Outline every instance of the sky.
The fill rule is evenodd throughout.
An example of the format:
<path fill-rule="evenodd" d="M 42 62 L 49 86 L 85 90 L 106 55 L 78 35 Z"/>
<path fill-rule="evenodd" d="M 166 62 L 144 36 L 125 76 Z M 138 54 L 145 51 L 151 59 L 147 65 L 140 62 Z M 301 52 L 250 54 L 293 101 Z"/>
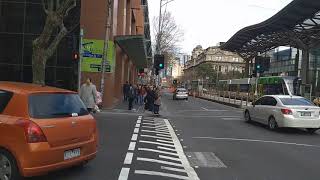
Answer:
<path fill-rule="evenodd" d="M 182 43 L 180 43 L 181 49 L 181 53 L 191 54 L 192 50 L 198 45 L 200 45 L 204 48 L 217 45 L 218 42 L 227 42 L 236 32 L 245 27 L 262 22 L 271 17 L 293 0 L 175 0 L 167 5 L 167 10 L 171 12 L 175 19 L 176 23 L 180 26 L 184 33 L 184 38 Z M 154 17 L 159 15 L 159 10 L 160 0 L 148 0 L 149 8 L 149 17 L 151 21 L 151 32 L 153 32 L 153 21 Z"/>

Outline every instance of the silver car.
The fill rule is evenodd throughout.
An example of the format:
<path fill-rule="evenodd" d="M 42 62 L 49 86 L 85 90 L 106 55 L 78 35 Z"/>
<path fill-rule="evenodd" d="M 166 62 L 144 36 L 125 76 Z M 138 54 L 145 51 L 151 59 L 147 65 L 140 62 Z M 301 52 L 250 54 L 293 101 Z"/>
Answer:
<path fill-rule="evenodd" d="M 265 124 L 267 124 L 270 129 L 273 130 L 279 127 L 304 128 L 311 133 L 313 133 L 319 129 L 320 129 L 320 119 L 319 115 L 320 111 L 320 108 L 316 106 L 308 100 L 304 98 L 299 96 L 279 95 L 267 95 L 269 96 L 264 96 L 259 99 L 245 109 L 244 114 L 246 122 L 255 121 Z"/>
<path fill-rule="evenodd" d="M 185 99 L 188 100 L 188 93 L 186 89 L 184 88 L 177 88 L 173 94 L 173 100 L 181 99 Z"/>

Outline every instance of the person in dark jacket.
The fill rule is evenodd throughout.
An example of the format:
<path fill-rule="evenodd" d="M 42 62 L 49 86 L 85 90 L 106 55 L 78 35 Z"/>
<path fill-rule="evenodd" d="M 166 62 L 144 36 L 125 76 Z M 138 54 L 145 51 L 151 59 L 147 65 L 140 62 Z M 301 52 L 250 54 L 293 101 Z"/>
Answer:
<path fill-rule="evenodd" d="M 131 83 L 129 86 L 129 90 L 127 95 L 128 95 L 129 106 L 128 109 L 131 110 L 132 110 L 133 104 L 134 98 L 135 100 L 135 96 L 136 92 L 135 94 L 135 89 L 132 85 Z"/>
<path fill-rule="evenodd" d="M 122 87 L 123 93 L 124 102 L 125 101 L 129 100 L 128 99 L 128 94 L 130 86 L 128 83 L 128 82 L 127 80 L 125 84 L 123 84 L 123 89 Z"/>

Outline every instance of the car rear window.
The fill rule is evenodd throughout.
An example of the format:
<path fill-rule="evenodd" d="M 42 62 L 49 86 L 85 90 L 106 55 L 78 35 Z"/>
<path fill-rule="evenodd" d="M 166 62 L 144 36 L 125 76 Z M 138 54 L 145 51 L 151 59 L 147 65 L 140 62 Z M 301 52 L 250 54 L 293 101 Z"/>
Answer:
<path fill-rule="evenodd" d="M 12 92 L 4 91 L 0 90 L 0 113 L 2 113 L 8 104 L 11 99 L 13 95 L 13 93 Z"/>
<path fill-rule="evenodd" d="M 85 106 L 78 95 L 76 94 L 34 94 L 29 97 L 29 113 L 32 118 L 42 119 L 55 118 L 66 117 L 70 117 L 75 115 L 80 116 L 87 115 L 89 114 Z"/>
<path fill-rule="evenodd" d="M 177 92 L 182 92 L 183 93 L 188 92 L 186 90 L 182 89 L 178 89 Z"/>
<path fill-rule="evenodd" d="M 281 102 L 285 105 L 296 106 L 314 106 L 314 104 L 308 100 L 304 98 L 280 98 Z"/>

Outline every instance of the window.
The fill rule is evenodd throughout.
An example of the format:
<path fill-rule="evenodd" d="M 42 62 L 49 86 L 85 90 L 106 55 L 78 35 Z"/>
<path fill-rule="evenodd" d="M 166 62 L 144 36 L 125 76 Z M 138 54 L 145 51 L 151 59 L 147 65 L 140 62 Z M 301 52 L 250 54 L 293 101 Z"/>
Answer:
<path fill-rule="evenodd" d="M 73 113 L 77 113 L 80 116 L 87 115 L 88 113 L 85 106 L 78 95 L 76 94 L 34 94 L 29 97 L 29 113 L 31 117 L 36 118 L 43 119 L 52 118 L 67 117 L 71 117 Z"/>
<path fill-rule="evenodd" d="M 2 113 L 7 106 L 9 102 L 13 95 L 13 93 L 11 92 L 4 91 L 0 90 L 0 113 Z"/>
<path fill-rule="evenodd" d="M 314 106 L 314 104 L 308 100 L 304 98 L 280 98 L 281 102 L 285 105 L 296 106 Z"/>
<path fill-rule="evenodd" d="M 254 105 L 261 105 L 261 102 L 262 98 L 259 99 L 254 102 Z"/>
<path fill-rule="evenodd" d="M 276 98 L 275 100 L 273 97 L 264 97 L 261 104 L 263 105 L 270 106 L 276 106 L 277 104 Z"/>

